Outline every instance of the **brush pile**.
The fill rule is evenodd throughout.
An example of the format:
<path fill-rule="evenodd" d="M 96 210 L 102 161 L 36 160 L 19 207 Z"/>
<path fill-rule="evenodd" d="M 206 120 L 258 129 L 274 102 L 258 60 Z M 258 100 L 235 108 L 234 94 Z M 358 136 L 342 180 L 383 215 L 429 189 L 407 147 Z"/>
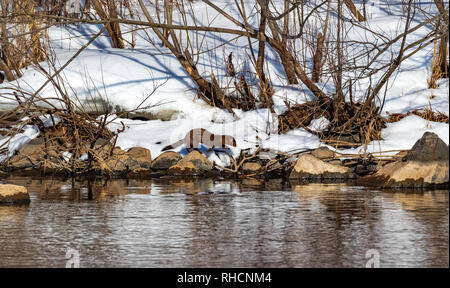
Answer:
<path fill-rule="evenodd" d="M 26 121 L 27 125 L 33 125 L 39 129 L 40 133 L 38 137 L 27 144 L 17 153 L 2 163 L 2 166 L 8 167 L 21 168 L 39 168 L 44 171 L 53 172 L 62 172 L 70 174 L 81 174 L 86 173 L 95 168 L 96 163 L 104 163 L 112 154 L 119 131 L 114 133 L 109 130 L 106 126 L 106 117 L 97 119 L 85 114 L 70 113 L 60 110 L 55 110 L 50 113 L 45 115 L 45 118 L 36 116 L 31 117 Z M 6 137 L 17 135 L 21 130 L 11 128 L 6 135 Z"/>
<path fill-rule="evenodd" d="M 385 127 L 386 119 L 379 114 L 379 108 L 372 102 L 359 103 L 341 102 L 335 106 L 332 98 L 321 98 L 314 101 L 292 106 L 278 117 L 279 123 L 279 133 L 284 134 L 293 129 L 302 128 L 318 136 L 327 144 L 341 148 L 359 146 L 363 143 L 367 143 L 373 140 L 381 140 L 381 129 Z M 325 117 L 329 122 L 328 126 L 321 131 L 315 131 L 308 128 L 312 121 L 321 117 Z"/>

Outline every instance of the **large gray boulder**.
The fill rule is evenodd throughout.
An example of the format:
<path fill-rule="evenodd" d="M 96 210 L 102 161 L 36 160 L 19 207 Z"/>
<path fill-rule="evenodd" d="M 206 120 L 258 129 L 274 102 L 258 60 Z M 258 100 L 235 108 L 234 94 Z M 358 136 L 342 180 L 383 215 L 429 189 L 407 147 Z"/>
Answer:
<path fill-rule="evenodd" d="M 387 164 L 379 169 L 375 174 L 361 178 L 361 184 L 370 186 L 374 186 L 386 188 L 431 188 L 448 187 L 449 179 L 449 158 L 448 147 L 435 133 L 426 132 L 415 144 L 402 160 L 404 161 L 399 161 Z"/>
<path fill-rule="evenodd" d="M 432 161 L 447 160 L 448 162 L 449 156 L 449 148 L 435 133 L 429 132 L 425 132 L 422 137 L 418 140 L 407 154 L 405 159 L 408 161 Z"/>

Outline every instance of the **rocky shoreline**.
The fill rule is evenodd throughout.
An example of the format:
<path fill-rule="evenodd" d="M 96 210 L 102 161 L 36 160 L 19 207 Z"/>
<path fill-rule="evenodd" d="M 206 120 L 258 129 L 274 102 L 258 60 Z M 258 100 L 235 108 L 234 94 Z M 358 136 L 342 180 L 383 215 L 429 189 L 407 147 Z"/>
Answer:
<path fill-rule="evenodd" d="M 372 159 L 338 159 L 335 152 L 324 147 L 296 155 L 281 155 L 273 151 L 259 151 L 251 157 L 236 160 L 234 167 L 219 167 L 209 160 L 201 153 L 195 150 L 184 156 L 175 152 L 164 152 L 153 160 L 149 150 L 141 147 L 131 148 L 127 152 L 116 146 L 108 159 L 94 163 L 88 173 L 82 173 L 76 177 L 99 177 L 138 179 L 184 177 L 188 178 L 197 177 L 207 178 L 242 179 L 257 178 L 265 180 L 281 178 L 289 181 L 334 183 L 350 182 L 357 185 L 380 188 L 409 189 L 434 189 L 449 188 L 449 147 L 434 133 L 426 132 L 409 151 L 397 155 L 391 159 L 380 161 Z M 28 176 L 62 176 L 67 177 L 71 176 L 69 172 L 59 169 L 55 169 L 49 159 L 44 156 L 42 138 L 37 138 L 22 147 L 18 153 L 7 160 L 0 169 L 0 181 L 13 175 Z M 22 196 L 23 191 L 0 184 L 0 203 L 26 202 Z M 17 191 L 21 196 L 15 197 L 11 191 Z"/>

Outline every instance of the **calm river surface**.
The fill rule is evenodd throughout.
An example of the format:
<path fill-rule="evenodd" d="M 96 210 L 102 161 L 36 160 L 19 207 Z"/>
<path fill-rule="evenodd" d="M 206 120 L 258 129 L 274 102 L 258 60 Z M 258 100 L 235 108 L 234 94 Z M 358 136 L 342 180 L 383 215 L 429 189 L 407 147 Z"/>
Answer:
<path fill-rule="evenodd" d="M 13 178 L 2 182 L 27 186 L 32 200 L 30 206 L 0 206 L 0 267 L 66 267 L 66 251 L 70 248 L 78 250 L 81 267 L 366 267 L 366 253 L 370 248 L 379 251 L 380 267 L 449 267 L 449 191 L 439 191 L 412 193 L 380 191 L 342 185 L 289 185 L 276 181 L 266 184 L 254 181 L 234 182 L 227 181 L 197 180 L 190 182 L 185 180 L 157 181 L 124 180 L 92 183 L 24 178 Z"/>

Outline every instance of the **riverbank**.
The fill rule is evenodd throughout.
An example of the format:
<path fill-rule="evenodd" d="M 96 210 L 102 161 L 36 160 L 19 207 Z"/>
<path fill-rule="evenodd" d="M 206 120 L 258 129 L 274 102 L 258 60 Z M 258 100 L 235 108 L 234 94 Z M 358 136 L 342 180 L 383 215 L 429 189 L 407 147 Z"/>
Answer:
<path fill-rule="evenodd" d="M 81 174 L 55 167 L 59 163 L 52 163 L 46 155 L 43 138 L 37 138 L 22 147 L 17 154 L 2 163 L 0 175 L 0 179 L 12 176 L 49 176 L 89 178 L 126 179 L 165 179 L 188 178 L 233 179 L 251 179 L 267 181 L 278 179 L 300 183 L 350 183 L 358 185 L 379 188 L 408 189 L 447 189 L 449 185 L 449 156 L 448 147 L 436 134 L 426 132 L 409 151 L 402 151 L 388 158 L 376 157 L 370 154 L 363 157 L 350 157 L 324 147 L 295 154 L 282 153 L 272 150 L 258 149 L 252 153 L 244 152 L 236 160 L 225 150 L 211 153 L 223 153 L 230 156 L 232 164 L 225 168 L 211 161 L 200 151 L 195 150 L 185 155 L 172 151 L 165 152 L 152 159 L 150 150 L 140 147 L 131 148 L 127 152 L 116 146 L 109 157 L 98 158 L 102 161 L 93 161 L 92 167 Z"/>
<path fill-rule="evenodd" d="M 437 41 L 434 46 L 429 33 L 438 33 L 429 16 L 433 14 L 436 22 L 442 12 L 432 3 L 415 3 L 422 13 L 412 14 L 414 19 L 406 22 L 408 7 L 404 5 L 391 5 L 389 1 L 379 1 L 374 5 L 363 5 L 368 18 L 356 25 L 349 10 L 338 12 L 339 5 L 330 2 L 326 11 L 309 2 L 301 8 L 312 16 L 305 23 L 306 34 L 291 39 L 280 46 L 272 30 L 265 27 L 266 42 L 249 44 L 249 39 L 226 33 L 186 31 L 186 39 L 160 39 L 149 26 L 117 24 L 124 31 L 125 47 L 116 47 L 101 23 L 80 23 L 75 18 L 73 24 L 52 23 L 45 31 L 51 58 L 20 70 L 20 77 L 0 83 L 0 158 L 3 174 L 75 177 L 135 178 L 184 177 L 236 179 L 294 179 L 313 182 L 335 181 L 340 182 L 365 180 L 364 185 L 425 188 L 448 183 L 448 176 L 441 173 L 448 165 L 448 161 L 404 157 L 425 132 L 435 133 L 448 146 L 449 82 L 447 73 L 435 73 Z M 185 20 L 191 23 L 201 23 L 200 19 L 211 19 L 211 27 L 235 27 L 229 18 L 242 19 L 237 7 L 242 6 L 251 11 L 259 5 L 252 1 L 242 1 L 240 6 L 219 0 L 214 8 L 201 1 L 191 5 L 192 11 Z M 181 146 L 174 147 L 170 153 L 164 153 L 164 148 L 180 141 L 193 129 L 204 129 L 215 135 L 233 139 L 225 150 L 208 151 L 209 146 L 191 153 Z M 158 7 L 148 4 L 128 11 L 142 20 L 157 11 Z M 246 20 L 254 29 L 262 18 L 252 12 Z M 188 66 L 179 61 L 186 51 L 193 57 Z M 329 30 L 324 45 L 319 45 L 318 34 Z M 167 44 L 167 40 L 182 50 L 174 54 Z M 261 52 L 260 63 L 247 57 Z M 193 45 L 190 40 L 203 38 L 202 45 Z M 284 28 L 296 31 L 296 20 Z M 335 28 L 342 26 L 344 33 L 341 38 Z M 225 9 L 230 15 L 226 16 L 215 8 Z M 344 43 L 343 47 L 336 50 L 335 43 Z M 298 47 L 283 52 L 283 47 Z M 92 15 L 102 17 L 87 7 Z M 288 62 L 294 63 L 295 69 L 289 68 Z M 345 66 L 336 69 L 337 62 Z"/>

